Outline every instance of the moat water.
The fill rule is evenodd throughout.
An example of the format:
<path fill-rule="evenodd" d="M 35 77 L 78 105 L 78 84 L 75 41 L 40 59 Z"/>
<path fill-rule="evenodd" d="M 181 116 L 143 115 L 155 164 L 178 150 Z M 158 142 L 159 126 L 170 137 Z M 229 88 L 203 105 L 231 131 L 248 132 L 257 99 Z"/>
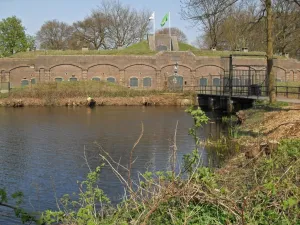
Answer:
<path fill-rule="evenodd" d="M 126 166 L 128 165 L 129 158 L 132 147 L 141 133 L 141 122 L 144 126 L 144 133 L 133 154 L 135 162 L 132 166 L 132 173 L 135 178 L 138 173 L 148 170 L 165 170 L 169 168 L 169 160 L 171 153 L 170 147 L 172 143 L 177 122 L 178 120 L 177 135 L 178 159 L 179 165 L 184 154 L 190 153 L 194 147 L 194 143 L 192 137 L 188 135 L 188 130 L 193 124 L 191 116 L 184 112 L 184 108 L 178 107 L 120 107 L 72 108 L 58 107 L 52 108 L 42 107 L 28 108 L 0 108 L 0 188 L 5 188 L 9 194 L 21 190 L 24 194 L 24 208 L 30 211 L 42 211 L 46 209 L 56 209 L 55 195 L 58 199 L 64 194 L 71 194 L 78 191 L 77 181 L 82 181 L 89 171 L 84 158 L 84 151 L 90 167 L 94 168 L 102 162 L 99 154 L 103 153 L 99 145 L 115 160 Z M 113 203 L 120 202 L 124 188 L 109 167 L 105 166 L 102 171 L 100 186 L 109 197 Z M 207 113 L 212 120 L 199 131 L 200 138 L 214 137 L 218 138 L 222 132 L 222 128 L 216 114 Z M 13 212 L 0 206 L 0 225 L 20 224 L 18 220 L 12 218 Z M 212 152 L 202 149 L 202 158 L 205 165 L 219 161 L 216 157 L 210 158 Z M 127 176 L 125 171 L 120 170 L 121 174 Z"/>

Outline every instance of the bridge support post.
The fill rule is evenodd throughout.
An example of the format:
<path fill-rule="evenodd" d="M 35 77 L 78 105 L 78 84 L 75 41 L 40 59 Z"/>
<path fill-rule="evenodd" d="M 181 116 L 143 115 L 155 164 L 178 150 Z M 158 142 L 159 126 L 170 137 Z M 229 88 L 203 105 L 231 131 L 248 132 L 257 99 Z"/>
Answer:
<path fill-rule="evenodd" d="M 233 100 L 232 102 L 231 98 L 227 98 L 227 111 L 228 113 L 232 113 L 233 111 Z"/>
<path fill-rule="evenodd" d="M 215 99 L 211 97 L 209 97 L 208 100 L 208 107 L 210 110 L 214 110 L 214 103 Z"/>

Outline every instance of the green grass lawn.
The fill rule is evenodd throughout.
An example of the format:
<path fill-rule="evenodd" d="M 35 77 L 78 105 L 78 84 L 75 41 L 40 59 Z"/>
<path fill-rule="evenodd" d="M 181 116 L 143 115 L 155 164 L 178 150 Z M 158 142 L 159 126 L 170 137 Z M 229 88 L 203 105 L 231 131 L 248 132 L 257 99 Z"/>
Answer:
<path fill-rule="evenodd" d="M 21 88 L 17 88 L 11 89 L 10 93 L 3 95 L 3 97 L 22 98 L 43 98 L 47 97 L 56 98 L 61 98 L 84 97 L 124 97 L 147 96 L 153 94 L 161 94 L 161 91 L 153 90 L 140 90 L 132 89 L 116 84 L 107 82 L 89 81 L 80 81 L 76 82 L 59 82 L 41 83 Z"/>
<path fill-rule="evenodd" d="M 125 87 L 117 84 L 101 81 L 86 81 L 70 82 L 64 81 L 66 82 L 56 82 L 40 83 L 29 86 L 11 89 L 9 93 L 0 94 L 0 98 L 34 98 L 43 99 L 47 98 L 54 99 L 70 98 L 83 97 L 90 97 L 94 98 L 99 97 L 147 97 L 151 95 L 162 95 L 172 93 L 180 94 L 184 96 L 190 96 L 195 93 L 189 91 L 179 92 L 170 92 L 165 90 L 143 89 L 138 89 Z"/>

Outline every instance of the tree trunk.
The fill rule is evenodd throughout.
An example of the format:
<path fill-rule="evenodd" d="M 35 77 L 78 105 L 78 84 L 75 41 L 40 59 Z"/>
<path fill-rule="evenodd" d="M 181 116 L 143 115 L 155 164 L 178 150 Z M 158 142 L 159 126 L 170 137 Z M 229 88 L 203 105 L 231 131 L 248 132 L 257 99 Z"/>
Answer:
<path fill-rule="evenodd" d="M 266 9 L 267 15 L 267 69 L 268 87 L 268 91 L 270 103 L 272 103 L 276 102 L 275 83 L 275 79 L 273 69 L 273 39 L 272 35 L 273 27 L 272 6 L 272 0 L 265 0 Z"/>

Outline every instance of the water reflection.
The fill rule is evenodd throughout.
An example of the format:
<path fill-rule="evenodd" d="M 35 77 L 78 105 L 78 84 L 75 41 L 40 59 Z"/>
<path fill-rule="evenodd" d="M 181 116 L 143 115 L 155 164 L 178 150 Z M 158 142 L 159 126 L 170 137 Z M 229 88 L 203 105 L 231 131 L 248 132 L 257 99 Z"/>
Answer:
<path fill-rule="evenodd" d="M 77 191 L 77 181 L 84 180 L 88 170 L 82 155 L 85 148 L 90 167 L 95 168 L 100 162 L 100 150 L 95 142 L 101 145 L 114 159 L 124 165 L 128 165 L 129 155 L 133 145 L 141 133 L 141 123 L 144 123 L 144 134 L 134 151 L 135 162 L 132 167 L 132 173 L 136 178 L 138 171 L 143 172 L 147 169 L 163 170 L 167 168 L 170 155 L 170 145 L 173 138 L 177 120 L 178 122 L 177 139 L 178 159 L 181 159 L 183 155 L 192 151 L 194 147 L 193 139 L 188 135 L 188 130 L 192 125 L 192 119 L 182 108 L 172 107 L 112 107 L 80 108 L 73 107 L 49 108 L 23 108 L 19 109 L 9 108 L 0 108 L 0 188 L 7 187 L 9 193 L 20 190 L 25 193 L 26 209 L 35 210 L 55 209 L 55 196 L 60 197 L 66 193 L 70 194 Z M 109 196 L 113 202 L 118 202 L 123 194 L 123 189 L 118 179 L 107 165 L 103 170 L 101 176 L 101 187 Z M 219 122 L 211 122 L 200 131 L 200 135 L 203 139 L 209 135 L 219 134 Z M 0 224 L 15 224 L 10 222 L 0 214 Z M 203 161 L 208 164 L 207 152 L 203 148 Z M 121 171 L 124 176 L 128 174 Z"/>

